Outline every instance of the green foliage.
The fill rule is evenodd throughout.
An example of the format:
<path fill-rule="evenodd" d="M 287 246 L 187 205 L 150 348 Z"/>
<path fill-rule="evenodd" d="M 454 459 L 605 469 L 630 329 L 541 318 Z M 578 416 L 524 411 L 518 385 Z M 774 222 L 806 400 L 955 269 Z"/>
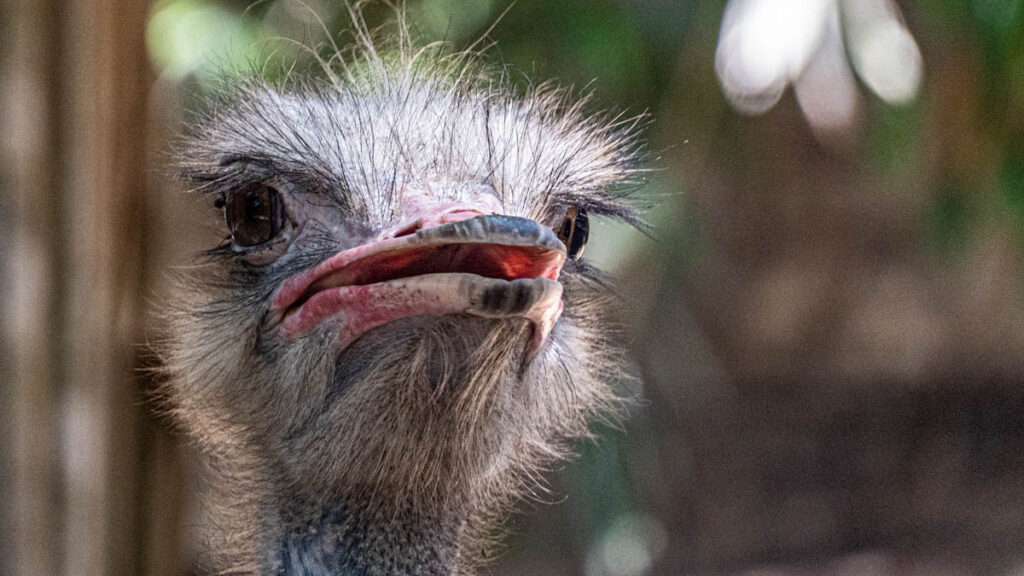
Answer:
<path fill-rule="evenodd" d="M 1018 233 L 1021 244 L 1024 244 L 1024 142 L 1018 142 L 1016 146 L 1009 149 L 1005 157 L 999 173 L 998 184 L 1002 197 L 1005 201 L 1009 211 L 1012 225 Z"/>
<path fill-rule="evenodd" d="M 919 103 L 902 106 L 892 106 L 874 102 L 863 154 L 867 163 L 875 170 L 891 176 L 896 172 L 911 165 L 919 158 L 923 142 L 921 137 L 925 126 L 925 111 Z"/>
<path fill-rule="evenodd" d="M 264 32 L 258 22 L 243 14 L 237 14 L 217 4 L 198 0 L 165 0 L 155 5 L 146 32 L 147 47 L 157 69 L 163 74 L 178 79 L 226 65 L 240 69 L 261 55 L 257 40 Z"/>
<path fill-rule="evenodd" d="M 495 2 L 491 0 L 480 0 L 473 2 L 460 2 L 456 0 L 425 0 L 409 6 L 408 19 L 416 28 L 419 34 L 431 40 L 443 40 L 461 43 L 473 40 L 487 28 L 495 17 Z"/>
<path fill-rule="evenodd" d="M 966 236 L 969 219 L 969 211 L 963 190 L 950 184 L 941 188 L 936 195 L 931 216 L 931 227 L 933 238 L 933 245 L 948 254 L 955 251 L 962 246 Z"/>
<path fill-rule="evenodd" d="M 1000 175 L 999 184 L 1011 208 L 1020 215 L 1024 217 L 1024 150 L 1018 149 L 1010 151 L 1005 158 Z"/>

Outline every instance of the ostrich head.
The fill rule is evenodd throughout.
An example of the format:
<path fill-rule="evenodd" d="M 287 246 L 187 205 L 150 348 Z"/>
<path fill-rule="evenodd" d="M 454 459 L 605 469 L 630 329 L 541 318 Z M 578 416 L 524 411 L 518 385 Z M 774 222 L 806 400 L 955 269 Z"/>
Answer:
<path fill-rule="evenodd" d="M 588 235 L 588 215 L 634 219 L 624 187 L 636 174 L 636 121 L 586 115 L 567 92 L 541 86 L 518 94 L 474 65 L 475 56 L 412 52 L 404 35 L 387 54 L 361 33 L 359 46 L 320 80 L 236 81 L 190 126 L 181 151 L 183 177 L 223 213 L 228 235 L 183 282 L 171 313 L 172 336 L 165 353 L 171 409 L 212 463 L 211 543 L 221 568 L 258 573 L 321 574 L 451 574 L 467 571 L 477 557 L 488 526 L 511 498 L 532 487 L 543 464 L 566 454 L 566 440 L 587 434 L 587 421 L 613 410 L 618 401 L 609 384 L 618 371 L 617 353 L 608 341 L 602 314 L 611 301 L 596 272 L 580 257 Z"/>

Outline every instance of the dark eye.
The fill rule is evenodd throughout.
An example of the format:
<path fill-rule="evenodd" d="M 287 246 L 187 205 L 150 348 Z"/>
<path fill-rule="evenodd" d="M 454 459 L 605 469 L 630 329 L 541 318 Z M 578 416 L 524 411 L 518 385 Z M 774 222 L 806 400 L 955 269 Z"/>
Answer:
<path fill-rule="evenodd" d="M 564 219 L 560 226 L 556 231 L 559 238 L 566 246 L 568 257 L 573 260 L 579 259 L 582 255 L 589 236 L 589 220 L 586 212 L 583 208 L 577 207 L 570 207 L 567 211 Z"/>
<path fill-rule="evenodd" d="M 224 202 L 224 213 L 233 241 L 237 246 L 250 247 L 265 243 L 276 237 L 282 230 L 285 220 L 284 208 L 278 190 L 263 183 L 254 183 L 229 192 Z"/>

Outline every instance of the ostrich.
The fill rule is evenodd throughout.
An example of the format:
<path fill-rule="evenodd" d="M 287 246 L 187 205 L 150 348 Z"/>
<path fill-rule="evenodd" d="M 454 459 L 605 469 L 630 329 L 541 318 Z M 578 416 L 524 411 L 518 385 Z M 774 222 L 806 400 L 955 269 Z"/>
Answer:
<path fill-rule="evenodd" d="M 204 453 L 211 475 L 208 493 L 210 569 L 219 573 L 311 575 L 469 575 L 487 559 L 497 523 L 515 501 L 536 491 L 546 464 L 570 454 L 570 440 L 588 435 L 588 422 L 620 412 L 621 399 L 610 384 L 623 370 L 602 315 L 614 302 L 598 272 L 581 258 L 593 214 L 639 223 L 630 191 L 639 179 L 638 119 L 586 114 L 571 92 L 542 84 L 517 93 L 502 76 L 479 64 L 477 52 L 445 53 L 442 48 L 415 50 L 402 25 L 386 50 L 358 19 L 354 47 L 324 66 L 322 79 L 292 77 L 276 84 L 253 78 L 230 81 L 186 129 L 179 155 L 181 177 L 223 213 L 228 237 L 201 257 L 168 306 L 170 336 L 163 352 L 169 410 Z"/>

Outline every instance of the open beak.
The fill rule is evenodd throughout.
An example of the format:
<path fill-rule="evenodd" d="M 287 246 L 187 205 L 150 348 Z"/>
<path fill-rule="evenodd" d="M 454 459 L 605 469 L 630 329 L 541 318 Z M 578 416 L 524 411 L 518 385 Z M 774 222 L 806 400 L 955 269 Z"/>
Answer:
<path fill-rule="evenodd" d="M 342 251 L 316 267 L 286 280 L 273 301 L 273 310 L 283 315 L 280 331 L 287 337 L 304 334 L 326 321 L 339 323 L 339 345 L 344 348 L 373 328 L 401 318 L 420 315 L 463 314 L 492 318 L 524 317 L 533 323 L 533 332 L 526 356 L 531 359 L 546 339 L 562 310 L 562 286 L 557 280 L 566 258 L 566 248 L 552 230 L 532 220 L 501 215 L 484 215 L 421 229 L 396 237 L 387 238 Z"/>

